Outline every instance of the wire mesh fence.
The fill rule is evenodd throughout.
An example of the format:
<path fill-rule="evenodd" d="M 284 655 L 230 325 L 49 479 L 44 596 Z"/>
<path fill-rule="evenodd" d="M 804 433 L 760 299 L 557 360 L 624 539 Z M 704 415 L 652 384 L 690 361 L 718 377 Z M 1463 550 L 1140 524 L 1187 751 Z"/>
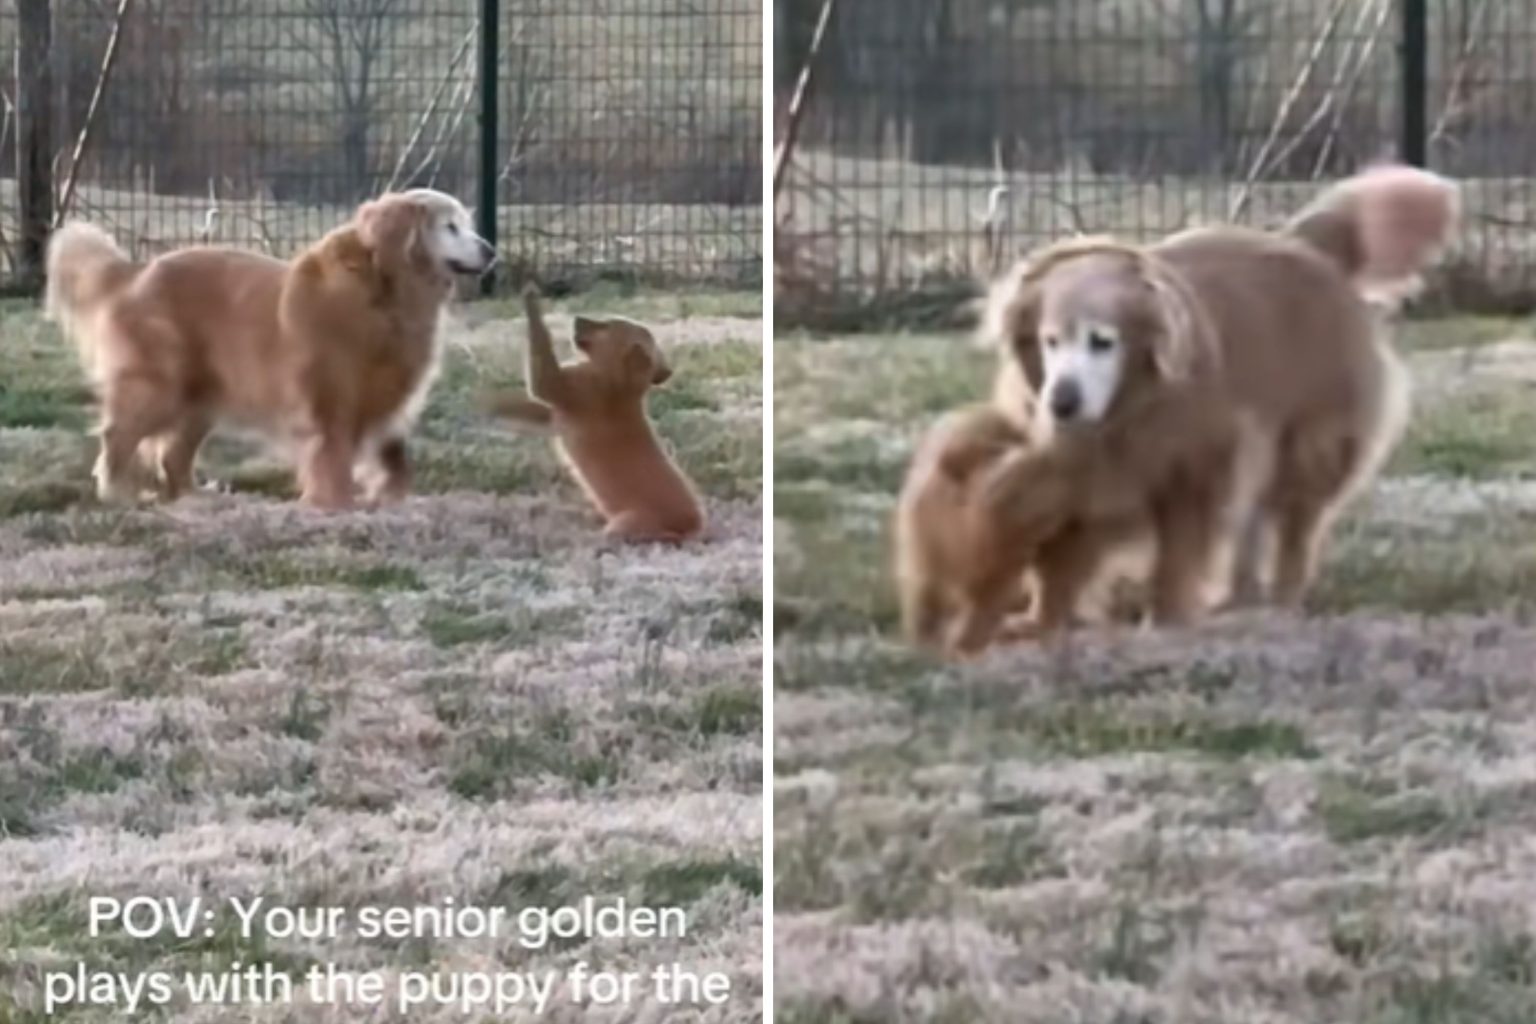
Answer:
<path fill-rule="evenodd" d="M 289 255 L 347 217 L 360 199 L 393 188 L 430 185 L 477 205 L 494 196 L 498 240 L 509 278 L 531 275 L 577 287 L 600 275 L 752 283 L 761 275 L 761 0 L 137 0 L 31 0 L 52 7 L 45 104 L 54 212 L 68 191 L 71 215 L 98 220 L 141 256 L 200 241 Z M 0 149 L 0 277 L 17 275 L 19 157 L 16 107 L 20 60 L 0 80 L 7 107 Z M 0 45 L 11 55 L 21 28 L 15 6 L 0 12 Z M 496 94 L 494 130 L 486 130 L 487 89 Z M 496 51 L 488 64 L 481 48 L 489 39 Z M 482 37 L 487 14 L 498 31 Z M 84 134 L 83 157 L 72 158 Z"/>
<path fill-rule="evenodd" d="M 1424 83 L 1422 133 L 1429 165 L 1465 181 L 1469 216 L 1450 267 L 1460 291 L 1519 306 L 1535 298 L 1526 282 L 1536 262 L 1531 206 L 1536 194 L 1536 1 L 1530 0 L 978 0 L 839 0 L 820 54 L 785 188 L 776 201 L 776 270 L 780 310 L 845 296 L 910 295 L 929 283 L 975 281 L 1046 240 L 1074 232 L 1110 232 L 1139 240 L 1217 219 L 1269 224 L 1291 212 L 1322 181 L 1403 151 L 1417 69 Z M 782 132 L 787 98 L 805 59 L 822 0 L 782 0 L 776 11 L 776 126 Z M 1421 52 L 1406 44 L 1416 24 L 1427 42 Z"/>
<path fill-rule="evenodd" d="M 545 267 L 664 267 L 681 276 L 760 280 L 762 224 L 762 0 L 527 0 L 503 5 L 502 109 L 507 113 L 501 157 L 502 234 L 513 257 Z"/>

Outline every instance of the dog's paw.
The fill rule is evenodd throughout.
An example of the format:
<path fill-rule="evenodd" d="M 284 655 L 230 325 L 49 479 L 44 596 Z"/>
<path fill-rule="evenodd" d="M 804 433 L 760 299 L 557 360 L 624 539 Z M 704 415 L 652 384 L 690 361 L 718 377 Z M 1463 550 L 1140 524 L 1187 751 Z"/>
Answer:
<path fill-rule="evenodd" d="M 343 513 L 353 510 L 357 504 L 354 496 L 349 493 L 332 493 L 321 491 L 305 491 L 300 498 L 300 505 L 307 509 L 322 513 Z"/>
<path fill-rule="evenodd" d="M 141 490 L 136 480 L 122 476 L 114 476 L 107 471 L 104 458 L 96 463 L 92 474 L 95 482 L 97 499 L 104 504 L 117 505 L 129 505 L 139 503 Z"/>

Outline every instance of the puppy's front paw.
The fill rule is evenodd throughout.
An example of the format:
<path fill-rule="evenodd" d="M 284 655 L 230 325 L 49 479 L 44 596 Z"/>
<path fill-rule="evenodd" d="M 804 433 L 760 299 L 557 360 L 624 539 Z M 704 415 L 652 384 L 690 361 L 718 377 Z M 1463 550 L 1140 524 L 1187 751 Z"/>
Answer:
<path fill-rule="evenodd" d="M 675 531 L 662 528 L 642 517 L 629 513 L 621 513 L 613 518 L 604 529 L 604 536 L 612 540 L 632 544 L 658 543 L 665 544 L 679 544 L 686 538 Z"/>

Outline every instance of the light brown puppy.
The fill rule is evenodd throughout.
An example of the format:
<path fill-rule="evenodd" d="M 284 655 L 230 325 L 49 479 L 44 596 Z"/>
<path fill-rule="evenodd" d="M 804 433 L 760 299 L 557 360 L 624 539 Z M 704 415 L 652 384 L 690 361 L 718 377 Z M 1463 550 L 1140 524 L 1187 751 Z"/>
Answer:
<path fill-rule="evenodd" d="M 85 223 L 70 223 L 56 232 L 49 245 L 47 309 L 72 337 L 101 403 L 101 454 L 94 474 L 103 499 L 127 499 L 137 495 L 136 465 L 140 456 L 155 469 L 160 497 L 171 501 L 193 486 L 196 453 L 218 421 L 237 421 L 300 447 L 303 499 L 318 507 L 343 508 L 354 501 L 353 463 L 366 459 L 375 476 L 370 497 L 398 498 L 409 488 L 409 465 L 404 438 L 433 378 L 438 356 L 437 323 L 456 276 L 483 274 L 495 260 L 491 247 L 475 234 L 464 206 L 441 192 L 414 190 L 363 204 L 352 221 L 332 232 L 291 264 L 236 250 L 202 247 L 180 250 L 141 264 L 132 261 L 103 230 Z"/>
<path fill-rule="evenodd" d="M 991 478 L 1007 462 L 1038 452 L 1030 430 L 987 404 L 957 409 L 941 417 L 919 442 L 899 497 L 894 523 L 894 565 L 905 634 L 910 643 L 954 655 L 972 654 L 990 642 L 1008 611 L 1026 609 L 1029 597 L 1026 575 L 1033 563 L 1036 544 L 1063 529 L 1070 495 L 1068 480 L 1037 459 L 1029 462 L 1030 472 L 1010 474 L 1010 483 L 1027 484 L 1028 493 L 1016 493 L 1006 521 L 996 522 L 985 514 L 979 499 Z"/>
<path fill-rule="evenodd" d="M 1154 619 L 1167 625 L 1198 619 L 1223 545 L 1234 545 L 1233 590 L 1241 598 L 1255 596 L 1264 586 L 1261 554 L 1271 534 L 1276 541 L 1270 596 L 1283 606 L 1299 603 L 1313 574 L 1325 531 L 1342 503 L 1374 474 L 1402 431 L 1406 417 L 1406 374 L 1363 297 L 1418 273 L 1445 242 L 1458 216 L 1456 187 L 1435 175 L 1396 167 L 1371 170 L 1334 187 L 1278 234 L 1230 227 L 1188 231 L 1145 249 L 1105 239 L 1076 239 L 1052 247 L 1015 270 L 994 289 L 984 329 L 1016 359 L 1057 439 L 1093 480 L 1096 525 L 1142 512 L 1151 522 L 1156 544 L 1151 597 Z M 1091 578 L 1111 542 L 1097 529 L 1074 541 L 1053 542 L 1040 570 L 1065 603 Z M 1011 480 L 1002 474 L 987 499 L 1001 523 L 1032 486 L 1026 474 Z"/>
<path fill-rule="evenodd" d="M 586 359 L 561 366 L 542 315 L 538 291 L 531 287 L 523 292 L 529 331 L 525 374 L 529 397 L 510 395 L 494 400 L 493 408 L 508 418 L 555 428 L 559 453 L 606 522 L 608 535 L 631 541 L 682 541 L 698 535 L 704 528 L 704 515 L 695 489 L 660 444 L 646 411 L 646 392 L 669 379 L 672 374 L 651 332 L 640 324 L 621 318 L 575 318 L 574 344 Z"/>

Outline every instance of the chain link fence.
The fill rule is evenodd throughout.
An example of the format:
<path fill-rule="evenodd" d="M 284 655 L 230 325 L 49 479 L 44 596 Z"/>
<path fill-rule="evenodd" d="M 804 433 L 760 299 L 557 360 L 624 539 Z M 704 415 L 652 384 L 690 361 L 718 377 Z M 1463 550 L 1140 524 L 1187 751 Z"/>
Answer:
<path fill-rule="evenodd" d="M 762 0 L 112 0 L 18 0 L 0 12 L 0 44 L 10 59 L 0 83 L 6 109 L 0 147 L 0 277 L 13 282 L 28 270 L 25 237 L 35 210 L 22 196 L 45 176 L 45 220 L 56 220 L 66 199 L 69 215 L 95 219 L 141 256 L 200 241 L 292 254 L 350 215 L 359 200 L 392 188 L 430 185 L 495 212 L 493 223 L 508 279 L 536 275 L 552 287 L 579 287 L 601 276 L 752 285 L 761 275 L 761 178 Z M 48 51 L 38 54 L 27 6 L 47 8 Z M 30 119 L 25 92 L 29 65 L 42 76 Z"/>
<path fill-rule="evenodd" d="M 1109 232 L 1140 240 L 1211 220 L 1271 224 L 1290 213 L 1323 182 L 1381 158 L 1407 154 L 1465 182 L 1468 222 L 1441 282 L 1459 304 L 1521 309 L 1536 306 L 1536 223 L 1536 1 L 1507 0 L 837 0 L 824 44 L 812 64 L 812 86 L 783 190 L 775 203 L 777 308 L 791 317 L 846 303 L 902 302 L 986 277 L 1034 246 L 1072 232 Z M 780 0 L 775 12 L 776 126 L 782 134 L 789 97 L 806 59 L 823 0 Z"/>

